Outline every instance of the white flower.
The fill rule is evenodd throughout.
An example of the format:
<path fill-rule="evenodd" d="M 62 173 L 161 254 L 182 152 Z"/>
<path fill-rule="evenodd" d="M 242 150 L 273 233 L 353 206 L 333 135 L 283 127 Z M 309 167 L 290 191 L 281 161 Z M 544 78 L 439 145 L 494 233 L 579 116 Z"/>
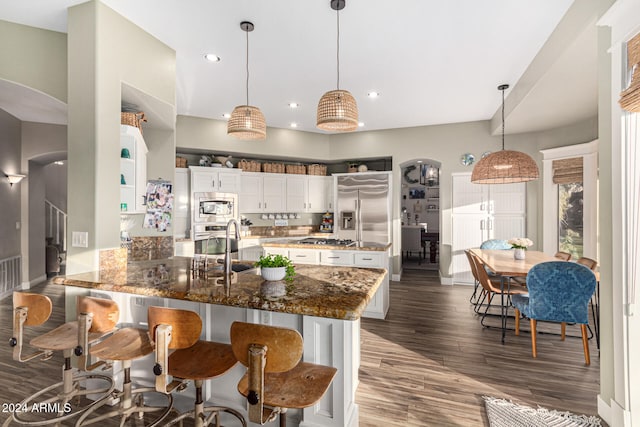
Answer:
<path fill-rule="evenodd" d="M 512 248 L 521 249 L 525 249 L 526 251 L 526 248 L 533 245 L 533 243 L 530 239 L 526 238 L 512 238 L 508 240 L 508 243 L 511 244 Z"/>

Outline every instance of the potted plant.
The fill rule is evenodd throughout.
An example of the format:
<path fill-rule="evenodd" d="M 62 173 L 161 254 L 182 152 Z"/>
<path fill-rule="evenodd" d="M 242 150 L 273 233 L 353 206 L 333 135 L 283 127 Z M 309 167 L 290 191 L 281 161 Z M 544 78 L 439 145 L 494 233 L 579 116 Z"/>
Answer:
<path fill-rule="evenodd" d="M 527 238 L 513 238 L 507 241 L 512 247 L 515 251 L 514 252 L 514 259 L 521 260 L 525 259 L 525 252 L 529 246 L 533 246 L 533 242 Z"/>
<path fill-rule="evenodd" d="M 261 268 L 261 274 L 264 279 L 268 281 L 276 281 L 281 280 L 292 281 L 295 275 L 295 271 L 293 263 L 288 257 L 277 254 L 269 254 L 265 255 L 262 255 L 258 261 L 253 265 Z"/>

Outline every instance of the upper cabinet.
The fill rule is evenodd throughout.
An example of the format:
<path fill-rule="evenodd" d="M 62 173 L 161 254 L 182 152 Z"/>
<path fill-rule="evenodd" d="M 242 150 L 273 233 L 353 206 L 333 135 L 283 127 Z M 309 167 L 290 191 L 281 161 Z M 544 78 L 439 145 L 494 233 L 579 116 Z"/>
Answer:
<path fill-rule="evenodd" d="M 191 192 L 213 192 L 240 193 L 241 186 L 240 169 L 217 168 L 196 166 L 190 166 L 191 174 Z"/>
<path fill-rule="evenodd" d="M 239 193 L 239 209 L 240 213 L 274 213 L 286 211 L 285 199 L 284 197 L 286 186 L 285 176 L 280 174 L 269 174 L 261 173 L 243 172 L 241 175 L 241 190 Z"/>
<path fill-rule="evenodd" d="M 120 194 L 121 204 L 120 208 L 121 212 L 134 213 L 144 213 L 146 209 L 145 203 L 147 164 L 146 160 L 148 150 L 142 135 L 137 127 L 125 125 L 121 125 L 120 142 L 121 147 L 120 160 Z"/>
<path fill-rule="evenodd" d="M 295 212 L 323 213 L 330 209 L 333 203 L 333 192 L 329 193 L 333 188 L 333 178 L 325 176 L 299 175 L 286 175 L 286 211 Z M 327 184 L 331 181 L 331 185 Z"/>

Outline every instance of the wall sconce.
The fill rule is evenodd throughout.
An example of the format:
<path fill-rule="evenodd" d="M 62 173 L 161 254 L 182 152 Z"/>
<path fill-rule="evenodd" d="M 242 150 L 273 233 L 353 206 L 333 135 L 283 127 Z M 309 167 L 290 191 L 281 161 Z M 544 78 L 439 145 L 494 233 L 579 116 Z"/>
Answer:
<path fill-rule="evenodd" d="M 11 187 L 14 184 L 19 183 L 22 179 L 26 177 L 26 175 L 16 174 L 5 174 L 6 177 Z"/>

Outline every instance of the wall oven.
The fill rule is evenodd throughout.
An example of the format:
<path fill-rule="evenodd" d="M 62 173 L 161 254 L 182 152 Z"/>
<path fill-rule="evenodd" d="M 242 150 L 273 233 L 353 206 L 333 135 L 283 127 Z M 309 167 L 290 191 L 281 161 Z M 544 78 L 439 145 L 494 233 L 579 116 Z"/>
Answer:
<path fill-rule="evenodd" d="M 239 220 L 238 202 L 238 198 L 237 194 L 229 193 L 199 192 L 195 192 L 193 202 L 193 224 L 214 223 L 226 226 L 227 222 L 231 219 Z"/>

